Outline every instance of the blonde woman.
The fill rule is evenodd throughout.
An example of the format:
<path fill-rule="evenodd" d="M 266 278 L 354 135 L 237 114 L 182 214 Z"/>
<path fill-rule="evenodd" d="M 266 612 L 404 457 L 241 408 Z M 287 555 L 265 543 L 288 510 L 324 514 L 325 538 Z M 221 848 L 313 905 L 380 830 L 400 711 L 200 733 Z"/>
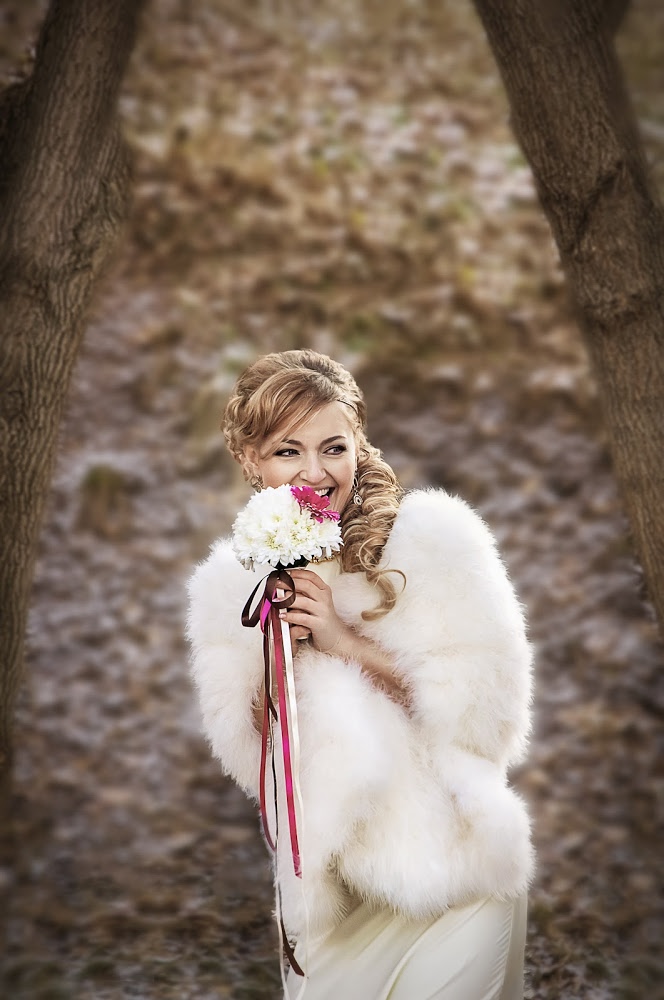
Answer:
<path fill-rule="evenodd" d="M 528 819 L 523 804 L 506 783 L 507 768 L 522 756 L 528 731 L 531 656 L 521 611 L 488 528 L 463 500 L 436 489 L 403 494 L 393 472 L 365 436 L 365 400 L 351 375 L 331 358 L 306 350 L 266 355 L 243 373 L 226 408 L 223 427 L 228 447 L 254 489 L 289 484 L 316 488 L 341 515 L 343 551 L 326 565 L 292 571 L 297 600 L 284 614 L 293 641 L 301 753 L 302 828 L 299 836 L 304 876 L 296 879 L 285 855 L 276 866 L 287 933 L 306 972 L 305 1000 L 515 1000 L 522 997 L 527 888 L 532 866 Z M 255 582 L 222 538 L 191 578 L 189 627 L 193 676 L 199 695 L 205 732 L 224 770 L 256 801 L 258 797 L 263 660 L 258 636 L 240 624 L 241 607 Z M 301 980 L 291 971 L 287 993 L 297 996 Z"/>

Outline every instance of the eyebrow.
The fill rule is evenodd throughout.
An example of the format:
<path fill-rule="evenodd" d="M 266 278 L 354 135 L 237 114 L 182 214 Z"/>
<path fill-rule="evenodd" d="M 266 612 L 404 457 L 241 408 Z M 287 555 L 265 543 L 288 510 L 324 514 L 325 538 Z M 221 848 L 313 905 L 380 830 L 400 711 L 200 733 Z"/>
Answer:
<path fill-rule="evenodd" d="M 346 440 L 346 435 L 334 435 L 325 439 L 321 443 L 321 447 L 329 444 L 336 440 Z M 302 447 L 302 442 L 294 439 L 282 439 L 282 443 Z"/>

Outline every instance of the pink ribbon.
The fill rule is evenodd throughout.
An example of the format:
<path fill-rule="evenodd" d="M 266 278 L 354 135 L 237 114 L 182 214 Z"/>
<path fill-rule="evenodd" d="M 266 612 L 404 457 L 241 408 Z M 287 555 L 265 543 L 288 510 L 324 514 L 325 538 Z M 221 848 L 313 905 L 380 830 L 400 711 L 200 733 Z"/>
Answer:
<path fill-rule="evenodd" d="M 242 612 L 242 624 L 253 628 L 259 621 L 263 634 L 263 647 L 265 670 L 265 688 L 261 748 L 260 783 L 260 798 L 261 818 L 266 839 L 272 850 L 276 850 L 276 839 L 270 834 L 266 805 L 266 782 L 267 758 L 273 744 L 270 717 L 279 720 L 281 730 L 286 798 L 294 871 L 298 878 L 302 876 L 295 807 L 291 745 L 292 737 L 289 725 L 286 683 L 286 653 L 279 614 L 279 609 L 291 606 L 295 599 L 295 584 L 286 570 L 274 570 L 267 576 L 262 597 L 254 612 L 250 611 L 252 603 L 262 581 L 255 587 Z M 277 713 L 272 697 L 274 678 L 276 682 L 279 709 Z"/>
<path fill-rule="evenodd" d="M 285 570 L 273 570 L 265 580 L 265 587 L 260 600 L 252 613 L 250 609 L 263 580 L 255 587 L 242 612 L 242 625 L 253 628 L 259 622 L 263 633 L 263 652 L 265 672 L 259 784 L 260 813 L 265 838 L 271 850 L 276 853 L 279 827 L 274 753 L 273 722 L 278 719 L 280 725 L 286 802 L 293 867 L 296 876 L 302 879 L 302 870 L 297 827 L 295 796 L 300 797 L 297 782 L 297 757 L 299 753 L 292 658 L 288 629 L 280 619 L 279 610 L 292 605 L 296 597 L 294 580 Z M 266 802 L 267 757 L 271 758 L 271 768 L 274 782 L 275 836 L 270 833 Z M 299 975 L 304 975 L 293 954 L 282 925 L 282 942 L 293 970 Z M 272 695 L 276 680 L 278 711 L 275 707 Z"/>

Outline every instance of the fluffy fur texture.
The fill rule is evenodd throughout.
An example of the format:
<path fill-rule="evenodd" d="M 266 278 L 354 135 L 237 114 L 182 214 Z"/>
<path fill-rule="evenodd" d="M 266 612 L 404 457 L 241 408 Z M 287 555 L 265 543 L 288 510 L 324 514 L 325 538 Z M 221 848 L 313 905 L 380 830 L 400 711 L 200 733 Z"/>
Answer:
<path fill-rule="evenodd" d="M 326 931 L 343 917 L 353 894 L 416 919 L 440 915 L 446 908 L 486 896 L 515 897 L 526 889 L 532 870 L 529 824 L 523 803 L 506 784 L 507 767 L 522 757 L 529 728 L 531 657 L 522 614 L 488 528 L 466 503 L 439 490 L 411 492 L 404 498 L 380 566 L 403 570 L 408 581 L 393 610 L 376 621 L 362 621 L 361 611 L 377 605 L 376 593 L 362 573 L 342 573 L 331 584 L 339 617 L 384 648 L 410 685 L 413 707 L 410 715 L 375 688 L 357 664 L 305 647 L 296 658 L 296 677 L 302 758 L 301 782 L 304 810 L 301 838 L 304 880 L 293 876 L 287 835 L 281 836 L 279 873 L 287 931 L 297 937 L 303 928 L 305 896 L 311 934 Z M 263 671 L 260 634 L 240 625 L 240 609 L 255 583 L 254 574 L 244 571 L 222 539 L 190 580 L 189 638 L 192 646 L 192 673 L 200 698 L 205 732 L 225 771 L 257 800 L 260 739 L 253 725 L 252 704 L 259 697 Z"/>

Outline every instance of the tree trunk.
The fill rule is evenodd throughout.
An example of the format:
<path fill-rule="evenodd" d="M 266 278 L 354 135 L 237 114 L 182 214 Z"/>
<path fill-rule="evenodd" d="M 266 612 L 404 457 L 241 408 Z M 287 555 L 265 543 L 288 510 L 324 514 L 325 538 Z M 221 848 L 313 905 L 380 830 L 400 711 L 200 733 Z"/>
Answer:
<path fill-rule="evenodd" d="M 116 110 L 119 89 L 135 36 L 141 3 L 136 0 L 52 0 L 39 40 L 32 78 L 5 91 L 0 98 L 0 288 L 3 299 L 0 322 L 0 679 L 0 807 L 7 802 L 11 770 L 13 715 L 22 669 L 25 629 L 37 538 L 54 463 L 58 429 L 93 287 L 128 209 L 128 159 L 117 129 Z"/>
<path fill-rule="evenodd" d="M 664 213 L 652 192 L 632 110 L 613 45 L 612 33 L 619 23 L 627 3 L 615 0 L 474 0 L 506 87 L 514 132 L 532 169 L 541 204 L 551 226 L 598 381 L 614 465 L 647 586 L 664 635 Z"/>

